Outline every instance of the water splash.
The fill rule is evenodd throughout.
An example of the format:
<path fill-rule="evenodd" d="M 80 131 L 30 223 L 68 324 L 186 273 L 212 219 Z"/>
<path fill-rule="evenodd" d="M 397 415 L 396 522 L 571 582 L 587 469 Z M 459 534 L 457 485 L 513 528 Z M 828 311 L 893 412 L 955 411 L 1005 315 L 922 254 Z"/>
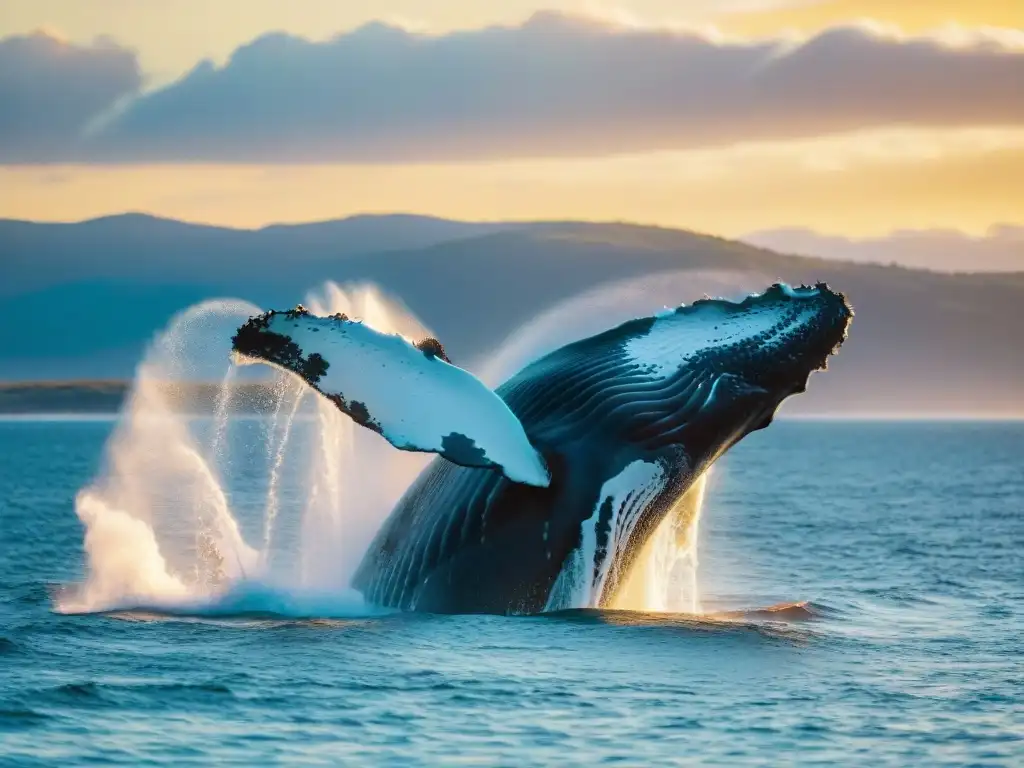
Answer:
<path fill-rule="evenodd" d="M 109 443 L 100 475 L 76 498 L 76 511 L 85 528 L 87 572 L 83 585 L 60 592 L 55 609 L 66 612 L 103 611 L 127 608 L 217 614 L 239 609 L 349 616 L 372 611 L 348 585 L 351 575 L 387 513 L 431 457 L 392 449 L 380 436 L 355 425 L 325 400 L 312 395 L 288 374 L 262 366 L 237 367 L 230 362 L 229 347 L 234 328 L 261 309 L 237 300 L 206 301 L 178 315 L 149 347 Z M 494 386 L 531 359 L 553 348 L 666 304 L 694 297 L 694 284 L 720 294 L 746 292 L 758 276 L 687 272 L 617 284 L 566 302 L 528 323 L 476 368 L 482 379 Z M 611 607 L 653 611 L 700 611 L 696 584 L 697 534 L 704 489 L 703 478 L 666 518 L 641 554 Z M 415 339 L 431 334 L 407 309 L 372 286 L 325 284 L 302 302 L 315 314 L 346 313 L 377 329 Z"/>
<path fill-rule="evenodd" d="M 282 383 L 281 390 L 277 397 L 269 430 L 270 437 L 267 441 L 267 458 L 271 465 L 264 516 L 263 541 L 262 552 L 266 568 L 273 541 L 274 526 L 280 506 L 279 498 L 281 477 L 292 427 L 299 409 L 308 390 L 300 382 L 287 380 Z M 286 411 L 283 422 L 280 417 Z"/>
<path fill-rule="evenodd" d="M 124 600 L 134 601 L 148 597 L 177 600 L 226 576 L 238 576 L 254 563 L 253 550 L 246 544 L 231 514 L 219 480 L 190 428 L 194 417 L 189 412 L 195 394 L 185 389 L 186 383 L 198 379 L 209 361 L 197 340 L 214 332 L 225 321 L 250 314 L 254 307 L 238 301 L 209 301 L 181 313 L 151 345 L 137 371 L 135 382 L 107 447 L 100 476 L 76 498 L 76 511 L 86 530 L 84 543 L 89 577 L 79 590 L 63 593 L 58 608 L 62 610 L 104 609 Z M 210 446 L 217 442 L 215 430 Z"/>
<path fill-rule="evenodd" d="M 57 593 L 55 610 L 66 612 L 106 611 L 129 608 L 192 613 L 220 613 L 237 609 L 349 615 L 372 611 L 347 584 L 352 570 L 393 503 L 426 461 L 426 457 L 398 454 L 375 434 L 361 429 L 285 373 L 262 366 L 236 367 L 230 360 L 230 339 L 237 325 L 262 310 L 239 300 L 206 301 L 177 315 L 148 348 L 108 445 L 99 476 L 76 498 L 76 511 L 85 528 L 86 577 L 83 583 Z M 379 329 L 416 336 L 429 335 L 413 316 L 372 287 L 326 285 L 303 302 L 319 313 L 346 312 Z"/>
<path fill-rule="evenodd" d="M 319 438 L 308 446 L 306 460 L 309 467 L 309 494 L 303 514 L 302 549 L 307 553 L 299 580 L 303 585 L 346 587 L 358 563 L 384 519 L 401 495 L 432 457 L 426 455 L 397 451 L 377 434 L 356 425 L 323 397 L 310 397 Z M 367 284 L 340 285 L 328 281 L 318 291 L 310 292 L 303 302 L 313 314 L 328 315 L 340 312 L 359 319 L 379 331 L 398 334 L 410 339 L 420 339 L 432 334 L 400 301 Z"/>
<path fill-rule="evenodd" d="M 363 322 L 381 332 L 398 334 L 408 339 L 417 340 L 432 334 L 398 298 L 383 293 L 377 286 L 367 283 L 356 283 L 343 286 L 328 280 L 317 290 L 309 291 L 303 303 L 313 314 L 324 315 L 342 312 Z"/>
<path fill-rule="evenodd" d="M 699 525 L 704 503 L 707 478 L 706 472 L 676 503 L 646 543 L 634 566 L 626 576 L 612 601 L 606 607 L 615 609 L 698 614 L 703 613 L 697 577 L 698 571 Z"/>

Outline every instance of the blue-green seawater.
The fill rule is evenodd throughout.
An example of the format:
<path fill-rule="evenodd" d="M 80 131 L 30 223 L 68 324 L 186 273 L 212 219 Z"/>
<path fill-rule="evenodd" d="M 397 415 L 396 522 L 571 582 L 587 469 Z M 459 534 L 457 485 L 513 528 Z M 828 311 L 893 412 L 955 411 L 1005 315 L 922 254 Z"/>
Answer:
<path fill-rule="evenodd" d="M 353 619 L 293 618 L 256 613 L 235 616 L 63 615 L 54 611 L 51 590 L 84 577 L 83 531 L 74 511 L 74 494 L 96 474 L 111 421 L 11 420 L 0 422 L 0 765 L 126 764 L 529 765 L 1024 765 L 1024 423 L 851 423 L 779 422 L 733 449 L 712 475 L 701 527 L 701 583 L 704 602 L 715 608 L 753 608 L 784 602 L 809 600 L 809 620 L 775 621 L 755 615 L 731 625 L 666 616 L 580 611 L 537 617 L 395 615 Z"/>

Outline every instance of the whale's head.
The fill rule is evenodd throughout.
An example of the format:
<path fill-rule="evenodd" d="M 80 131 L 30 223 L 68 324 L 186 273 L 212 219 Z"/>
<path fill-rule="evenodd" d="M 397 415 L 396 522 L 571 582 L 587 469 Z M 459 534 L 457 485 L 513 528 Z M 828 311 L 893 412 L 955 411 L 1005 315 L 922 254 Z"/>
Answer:
<path fill-rule="evenodd" d="M 588 439 L 597 429 L 618 443 L 660 448 L 671 444 L 684 448 L 690 469 L 700 471 L 745 435 L 769 424 L 783 399 L 805 390 L 811 373 L 826 367 L 828 358 L 844 342 L 853 312 L 843 295 L 822 284 L 794 287 L 781 283 L 738 301 L 707 298 L 628 323 L 565 347 L 535 362 L 498 391 L 524 401 L 521 407 L 534 423 L 545 422 L 557 440 Z"/>
<path fill-rule="evenodd" d="M 687 375 L 735 378 L 736 382 L 771 393 L 779 401 L 791 394 L 804 391 L 811 372 L 826 368 L 828 358 L 845 341 L 852 311 L 844 296 L 822 283 L 812 286 L 792 287 L 778 282 L 762 293 L 750 295 L 740 301 L 706 298 L 650 318 L 647 333 L 638 333 L 625 344 L 625 352 L 640 369 L 665 378 Z"/>
<path fill-rule="evenodd" d="M 744 435 L 769 424 L 783 399 L 806 390 L 810 374 L 826 368 L 828 360 L 846 338 L 853 312 L 845 297 L 824 284 L 795 287 L 778 282 L 759 294 L 750 295 L 739 301 L 706 298 L 639 322 L 622 345 L 622 352 L 637 374 L 649 377 L 646 394 L 638 393 L 639 400 L 664 398 L 656 410 L 663 423 L 640 428 L 649 437 L 655 431 L 667 435 L 685 433 L 688 450 L 709 462 Z"/>

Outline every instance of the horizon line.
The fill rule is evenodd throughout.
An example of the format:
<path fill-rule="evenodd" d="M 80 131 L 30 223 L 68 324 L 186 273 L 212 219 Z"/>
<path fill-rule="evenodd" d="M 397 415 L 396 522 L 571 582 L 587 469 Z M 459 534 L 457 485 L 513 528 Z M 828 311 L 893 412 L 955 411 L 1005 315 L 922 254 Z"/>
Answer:
<path fill-rule="evenodd" d="M 1007 423 L 1024 423 L 1024 414 L 891 414 L 778 414 L 774 421 L 781 422 L 874 424 L 893 423 L 924 423 L 933 424 L 956 423 L 968 424 Z M 35 421 L 103 421 L 114 420 L 123 415 L 121 411 L 0 411 L 0 422 Z M 212 418 L 214 414 L 202 410 L 190 411 L 173 411 L 176 416 Z M 259 419 L 267 417 L 271 414 L 247 411 L 232 414 L 233 418 Z M 304 418 L 300 413 L 296 418 Z"/>
<path fill-rule="evenodd" d="M 828 230 L 797 224 L 783 224 L 755 229 L 738 236 L 728 236 L 683 225 L 671 225 L 637 219 L 575 216 L 571 217 L 518 217 L 496 218 L 452 217 L 422 212 L 392 209 L 384 210 L 361 210 L 324 218 L 293 220 L 273 220 L 257 226 L 242 226 L 195 219 L 179 218 L 142 209 L 125 209 L 120 211 L 76 219 L 41 219 L 0 216 L 0 223 L 20 223 L 40 225 L 72 226 L 123 218 L 142 218 L 191 226 L 242 232 L 259 232 L 269 229 L 320 225 L 359 219 L 411 218 L 470 225 L 586 224 L 603 225 L 622 225 L 648 229 L 699 234 L 743 243 L 744 237 L 774 232 L 799 231 L 826 237 L 840 237 L 856 243 L 890 238 L 902 234 L 946 233 L 958 235 L 974 240 L 985 240 L 993 237 L 1002 229 L 1024 229 L 1024 221 L 996 220 L 989 224 L 984 234 L 977 235 L 961 228 L 937 226 L 917 227 L 894 227 L 881 234 L 851 236 L 832 230 Z"/>

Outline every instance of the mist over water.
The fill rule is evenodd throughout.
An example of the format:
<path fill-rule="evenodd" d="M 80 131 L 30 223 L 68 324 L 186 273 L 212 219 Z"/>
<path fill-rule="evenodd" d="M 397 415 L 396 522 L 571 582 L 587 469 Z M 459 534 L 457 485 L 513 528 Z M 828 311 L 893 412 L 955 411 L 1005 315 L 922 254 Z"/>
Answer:
<path fill-rule="evenodd" d="M 133 608 L 194 614 L 227 614 L 240 611 L 306 616 L 354 616 L 377 612 L 348 586 L 354 569 L 389 511 L 432 456 L 397 451 L 375 433 L 362 429 L 288 373 L 264 366 L 235 364 L 229 352 L 234 328 L 263 309 L 235 299 L 203 302 L 180 313 L 152 343 L 137 371 L 130 395 L 107 446 L 100 474 L 76 496 L 76 512 L 85 527 L 86 581 L 58 592 L 56 610 L 71 613 Z M 758 279 L 726 273 L 687 274 L 616 284 L 562 303 L 518 330 L 487 359 L 472 366 L 489 386 L 495 386 L 533 359 L 565 343 L 670 305 L 708 293 L 735 296 L 754 290 Z M 610 608 L 698 613 L 697 533 L 704 493 L 703 477 L 652 536 Z M 329 282 L 306 295 L 302 303 L 318 316 L 342 312 L 382 331 L 417 339 L 432 334 L 402 303 L 371 285 L 342 286 Z M 219 381 L 213 416 L 196 416 L 188 384 Z M 556 608 L 597 607 L 596 597 L 578 586 L 590 578 L 580 570 L 565 575 L 576 582 Z M 272 399 L 257 417 L 243 400 L 254 392 L 239 384 L 260 381 Z"/>

